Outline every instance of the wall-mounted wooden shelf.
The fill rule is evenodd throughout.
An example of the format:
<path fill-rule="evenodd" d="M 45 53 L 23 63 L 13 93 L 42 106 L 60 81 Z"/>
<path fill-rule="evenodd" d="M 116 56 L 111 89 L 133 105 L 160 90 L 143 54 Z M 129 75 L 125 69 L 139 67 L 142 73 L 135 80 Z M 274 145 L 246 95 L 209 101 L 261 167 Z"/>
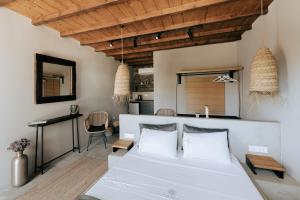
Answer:
<path fill-rule="evenodd" d="M 125 140 L 121 139 L 119 140 L 118 140 L 112 144 L 113 152 L 117 151 L 118 149 L 122 149 L 129 150 L 133 147 L 134 143 L 134 142 L 130 140 Z"/>
<path fill-rule="evenodd" d="M 175 73 L 178 74 L 195 74 L 199 73 L 203 74 L 208 73 L 208 74 L 213 73 L 219 73 L 234 72 L 243 70 L 243 67 L 241 66 L 236 66 L 232 67 L 203 67 L 195 69 L 189 70 L 180 70 Z"/>
<path fill-rule="evenodd" d="M 250 154 L 246 154 L 246 162 L 248 166 L 255 175 L 256 173 L 255 169 L 260 169 L 271 170 L 280 178 L 284 178 L 284 174 L 285 170 L 283 166 L 272 158 L 272 157 L 267 156 L 255 155 Z"/>

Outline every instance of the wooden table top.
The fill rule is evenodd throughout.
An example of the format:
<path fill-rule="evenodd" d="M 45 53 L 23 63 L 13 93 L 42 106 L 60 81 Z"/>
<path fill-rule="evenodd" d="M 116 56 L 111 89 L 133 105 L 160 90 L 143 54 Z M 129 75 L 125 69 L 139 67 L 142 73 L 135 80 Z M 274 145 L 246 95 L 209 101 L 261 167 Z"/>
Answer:
<path fill-rule="evenodd" d="M 284 167 L 279 163 L 271 157 L 267 156 L 255 155 L 251 154 L 247 154 L 246 156 L 250 161 L 254 167 L 264 169 L 274 170 L 281 171 L 285 171 Z"/>

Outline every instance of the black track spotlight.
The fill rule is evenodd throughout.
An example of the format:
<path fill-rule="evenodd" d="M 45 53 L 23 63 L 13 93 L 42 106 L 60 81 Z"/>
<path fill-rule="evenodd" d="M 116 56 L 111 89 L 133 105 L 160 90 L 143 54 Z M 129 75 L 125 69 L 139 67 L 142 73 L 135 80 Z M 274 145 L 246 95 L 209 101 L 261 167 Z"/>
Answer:
<path fill-rule="evenodd" d="M 137 47 L 137 39 L 138 38 L 134 37 L 133 44 L 134 47 Z"/>
<path fill-rule="evenodd" d="M 194 37 L 191 29 L 188 29 L 187 33 L 190 39 L 192 40 Z"/>
<path fill-rule="evenodd" d="M 161 33 L 157 33 L 155 37 L 156 41 L 157 40 L 161 38 Z"/>

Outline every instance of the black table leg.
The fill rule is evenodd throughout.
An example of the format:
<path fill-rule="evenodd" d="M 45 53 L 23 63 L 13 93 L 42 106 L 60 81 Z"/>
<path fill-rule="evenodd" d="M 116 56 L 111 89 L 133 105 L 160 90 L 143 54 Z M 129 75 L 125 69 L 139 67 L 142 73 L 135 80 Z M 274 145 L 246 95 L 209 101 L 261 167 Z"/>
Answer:
<path fill-rule="evenodd" d="M 35 154 L 35 171 L 34 171 L 36 174 L 37 170 L 37 162 L 38 148 L 38 132 L 39 128 L 37 125 L 36 130 L 36 139 Z"/>
<path fill-rule="evenodd" d="M 250 169 L 254 174 L 257 174 L 255 170 L 255 168 L 248 158 L 246 156 L 246 163 Z"/>
<path fill-rule="evenodd" d="M 132 143 L 128 148 L 128 152 L 134 145 L 134 143 Z"/>
<path fill-rule="evenodd" d="M 75 152 L 74 141 L 74 119 L 72 119 L 72 140 L 73 148 L 73 152 Z"/>
<path fill-rule="evenodd" d="M 38 172 L 40 168 L 41 174 L 44 174 L 44 170 L 47 165 L 53 161 L 65 155 L 70 152 L 74 151 L 78 148 L 80 154 L 80 146 L 79 129 L 78 118 L 84 115 L 80 114 L 76 114 L 78 115 L 69 115 L 56 118 L 47 120 L 47 122 L 43 124 L 31 125 L 29 126 L 36 128 L 36 134 L 35 159 L 34 163 L 35 167 L 34 172 Z M 56 157 L 49 161 L 45 162 L 44 161 L 44 126 L 46 126 L 65 121 L 67 121 L 68 120 L 72 120 L 72 131 L 73 145 L 73 149 L 69 150 L 61 155 Z M 75 145 L 75 134 L 74 121 L 76 118 L 77 138 L 77 148 Z M 41 141 L 39 145 L 39 134 L 41 134 Z M 39 154 L 41 156 L 38 163 L 38 158 Z M 42 152 L 37 152 L 40 151 Z"/>
<path fill-rule="evenodd" d="M 43 142 L 44 144 L 43 131 L 43 125 L 41 128 L 41 173 L 44 174 L 44 147 Z"/>
<path fill-rule="evenodd" d="M 79 131 L 78 122 L 78 118 L 76 118 L 77 134 L 77 143 L 78 151 L 80 154 L 80 144 Z"/>
<path fill-rule="evenodd" d="M 284 178 L 284 172 L 282 171 L 272 170 L 277 176 L 278 177 L 282 179 Z"/>

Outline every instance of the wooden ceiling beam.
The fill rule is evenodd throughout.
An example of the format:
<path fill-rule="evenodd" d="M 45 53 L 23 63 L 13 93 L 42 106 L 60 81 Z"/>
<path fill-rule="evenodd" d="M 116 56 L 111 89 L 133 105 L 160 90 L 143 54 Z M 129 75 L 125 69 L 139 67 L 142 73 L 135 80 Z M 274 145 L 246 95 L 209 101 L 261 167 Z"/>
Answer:
<path fill-rule="evenodd" d="M 248 25 L 244 25 L 232 27 L 228 27 L 219 29 L 203 31 L 194 31 L 193 34 L 194 37 L 199 37 L 213 35 L 218 34 L 235 32 L 240 31 L 246 31 L 251 29 L 252 25 L 250 24 Z M 185 39 L 189 39 L 189 35 L 187 33 L 183 34 L 158 39 L 160 40 L 154 39 L 146 41 L 140 40 L 142 41 L 137 41 L 137 46 L 140 46 L 152 44 L 158 44 L 166 42 L 176 41 Z M 95 49 L 97 52 L 100 51 L 112 50 L 121 48 L 121 42 L 117 43 L 119 44 L 114 44 L 113 47 L 109 47 L 109 45 L 96 47 Z M 124 44 L 124 48 L 129 47 L 133 47 L 133 42 L 125 42 Z"/>
<path fill-rule="evenodd" d="M 191 41 L 191 39 L 177 40 L 170 42 L 162 42 L 164 43 L 146 45 L 135 47 L 124 48 L 123 50 L 124 54 L 129 53 L 143 52 L 143 50 L 147 50 L 144 52 L 148 52 L 148 49 L 152 49 L 152 48 L 156 49 L 157 47 L 161 47 L 171 45 L 179 45 L 183 43 L 192 42 L 201 42 L 205 40 L 221 38 L 225 38 L 230 37 L 239 36 L 243 35 L 241 31 L 237 32 L 231 33 L 223 33 L 205 36 L 198 37 L 194 37 Z M 115 53 L 118 55 L 122 53 L 122 49 L 115 49 L 111 50 L 108 50 L 102 51 L 108 55 L 111 55 Z"/>
<path fill-rule="evenodd" d="M 99 30 L 116 26 L 118 26 L 141 21 L 164 16 L 183 12 L 199 8 L 201 8 L 218 4 L 228 2 L 228 0 L 198 0 L 196 1 L 187 3 L 173 7 L 166 8 L 161 10 L 157 10 L 140 15 L 137 16 L 124 18 L 117 21 L 109 21 L 103 24 L 98 25 L 80 29 L 76 30 L 73 30 L 62 32 L 61 35 L 63 37 L 75 35 Z"/>
<path fill-rule="evenodd" d="M 124 60 L 126 59 L 130 59 L 142 57 L 149 56 L 153 57 L 153 53 L 151 52 L 146 52 L 144 53 L 136 53 L 124 55 Z M 113 57 L 115 57 L 115 59 L 121 59 L 122 57 L 121 55 L 117 55 Z"/>
<path fill-rule="evenodd" d="M 239 36 L 234 36 L 219 38 L 205 39 L 196 41 L 192 41 L 177 43 L 165 45 L 149 47 L 139 48 L 131 50 L 126 50 L 123 52 L 126 56 L 126 54 L 131 54 L 145 52 L 150 52 L 163 50 L 179 48 L 194 46 L 205 45 L 215 43 L 219 43 L 236 41 L 241 39 L 241 38 L 240 34 Z M 120 56 L 122 53 L 122 51 L 114 51 L 116 52 L 111 52 L 105 54 L 108 56 Z"/>
<path fill-rule="evenodd" d="M 130 67 L 135 68 L 152 68 L 153 66 L 153 64 L 146 64 L 144 65 L 138 64 L 136 65 L 129 65 Z"/>
<path fill-rule="evenodd" d="M 86 5 L 82 7 L 71 8 L 66 10 L 61 11 L 46 15 L 35 18 L 32 19 L 32 24 L 35 25 L 40 25 L 51 22 L 60 20 L 77 15 L 101 8 L 102 7 L 115 4 L 120 3 L 125 0 L 105 0 L 101 2 L 87 3 L 86 4 Z"/>
<path fill-rule="evenodd" d="M 153 59 L 152 55 L 151 57 L 142 57 L 134 58 L 126 59 L 126 61 L 133 61 L 146 60 L 153 60 Z"/>
<path fill-rule="evenodd" d="M 153 57 L 149 57 L 145 58 L 138 57 L 134 59 L 124 59 L 124 62 L 128 63 L 141 62 L 150 62 L 151 61 L 152 62 L 153 61 Z M 121 61 L 121 59 L 117 59 L 115 60 Z"/>
<path fill-rule="evenodd" d="M 131 62 L 125 62 L 129 65 L 146 65 L 147 64 L 148 65 L 153 64 L 153 60 L 151 61 L 145 61 Z"/>
<path fill-rule="evenodd" d="M 139 67 L 139 68 L 144 67 L 153 67 L 153 63 L 128 63 L 128 66 L 136 68 Z"/>
<path fill-rule="evenodd" d="M 148 60 L 153 59 L 153 56 L 139 56 L 141 57 L 131 58 L 127 58 L 124 60 L 129 61 L 142 60 Z"/>
<path fill-rule="evenodd" d="M 144 62 L 153 62 L 153 58 L 149 57 L 151 58 L 143 59 L 129 60 L 124 60 L 124 62 L 129 63 Z"/>
<path fill-rule="evenodd" d="M 129 38 L 134 37 L 151 34 L 179 29 L 192 27 L 201 25 L 228 21 L 236 19 L 253 17 L 256 16 L 258 17 L 260 14 L 259 10 L 255 12 L 250 12 L 238 15 L 228 14 L 227 15 L 210 17 L 203 20 L 203 19 L 176 24 L 168 25 L 163 27 L 159 27 L 145 30 L 137 32 L 132 32 L 123 34 L 123 38 Z M 88 45 L 102 42 L 106 42 L 121 39 L 121 33 L 120 35 L 107 37 L 103 38 L 103 37 L 95 39 L 92 39 L 81 41 L 81 45 Z"/>
<path fill-rule="evenodd" d="M 12 2 L 16 0 L 0 0 L 0 6 L 6 6 L 4 5 Z"/>

